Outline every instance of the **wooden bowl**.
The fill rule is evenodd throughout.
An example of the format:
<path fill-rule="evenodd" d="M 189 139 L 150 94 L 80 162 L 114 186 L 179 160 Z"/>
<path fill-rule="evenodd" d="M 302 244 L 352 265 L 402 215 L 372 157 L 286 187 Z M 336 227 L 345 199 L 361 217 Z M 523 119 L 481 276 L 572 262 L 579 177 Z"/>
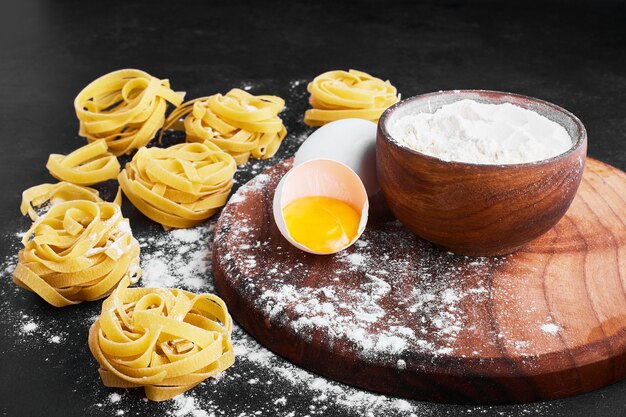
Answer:
<path fill-rule="evenodd" d="M 474 256 L 492 256 L 509 254 L 546 232 L 558 222 L 568 209 L 576 193 L 583 174 L 587 145 L 586 130 L 579 119 L 559 106 L 534 98 L 502 92 L 475 90 L 454 90 L 421 95 L 406 99 L 388 108 L 380 118 L 377 134 L 377 169 L 379 182 L 391 212 L 408 228 L 421 237 L 458 254 Z M 498 104 L 508 102 L 534 111 L 563 126 L 573 140 L 573 146 L 568 151 L 553 158 L 535 162 L 505 165 L 487 165 L 446 161 L 414 151 L 397 143 L 390 135 L 388 129 L 400 116 L 424 112 L 432 113 L 442 106 L 463 99 L 470 99 L 480 102 Z"/>

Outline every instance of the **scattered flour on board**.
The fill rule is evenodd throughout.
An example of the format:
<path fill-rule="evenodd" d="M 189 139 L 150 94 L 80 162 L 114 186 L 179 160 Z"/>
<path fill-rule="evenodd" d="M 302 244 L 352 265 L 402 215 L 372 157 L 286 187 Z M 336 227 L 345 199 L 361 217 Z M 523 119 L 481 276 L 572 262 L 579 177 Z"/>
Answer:
<path fill-rule="evenodd" d="M 502 260 L 484 258 L 465 258 L 461 260 L 452 254 L 439 251 L 418 240 L 397 221 L 381 228 L 369 228 L 354 246 L 336 255 L 332 270 L 318 273 L 318 284 L 310 287 L 293 283 L 310 273 L 306 264 L 297 259 L 282 240 L 258 239 L 258 224 L 241 211 L 233 222 L 228 222 L 232 211 L 226 210 L 222 215 L 227 225 L 223 230 L 217 230 L 217 240 L 227 239 L 229 246 L 239 250 L 228 252 L 223 260 L 229 279 L 238 280 L 242 277 L 256 276 L 257 280 L 241 279 L 242 291 L 250 291 L 258 309 L 270 322 L 285 323 L 302 339 L 311 340 L 316 334 L 331 347 L 336 339 L 347 340 L 354 351 L 366 361 L 378 363 L 382 361 L 396 367 L 406 367 L 406 354 L 412 352 L 426 352 L 436 356 L 453 354 L 459 333 L 467 326 L 467 315 L 463 308 L 465 299 L 487 300 L 488 292 L 486 285 L 489 269 Z M 244 185 L 231 200 L 233 205 L 240 204 L 271 180 L 268 174 L 262 174 L 254 182 Z M 458 277 L 469 268 L 476 271 L 476 281 L 470 285 Z M 359 285 L 344 285 L 345 276 L 358 277 Z M 386 302 L 390 297 L 398 307 L 389 312 Z M 269 265 L 266 259 L 282 258 L 287 261 Z M 385 247 L 394 247 L 394 257 L 380 250 Z"/>
<path fill-rule="evenodd" d="M 550 335 L 555 335 L 559 332 L 560 328 L 561 327 L 556 324 L 552 323 L 546 323 L 541 325 L 541 331 Z"/>

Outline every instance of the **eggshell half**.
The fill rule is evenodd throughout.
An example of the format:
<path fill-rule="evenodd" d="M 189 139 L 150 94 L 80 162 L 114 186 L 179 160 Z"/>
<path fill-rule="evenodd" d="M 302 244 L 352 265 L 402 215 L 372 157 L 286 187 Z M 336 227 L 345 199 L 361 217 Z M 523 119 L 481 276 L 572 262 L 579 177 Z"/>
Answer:
<path fill-rule="evenodd" d="M 376 166 L 376 133 L 377 125 L 370 121 L 361 119 L 351 118 L 334 121 L 319 128 L 308 137 L 295 154 L 294 167 L 310 160 L 323 158 L 338 161 L 350 167 L 361 179 L 370 197 L 379 192 L 380 188 L 377 177 Z"/>
<path fill-rule="evenodd" d="M 291 244 L 304 251 L 315 254 L 331 254 L 327 252 L 316 252 L 299 243 L 291 237 L 286 226 L 282 208 L 297 199 L 312 196 L 321 196 L 335 198 L 345 202 L 360 211 L 360 221 L 357 234 L 342 250 L 352 245 L 360 236 L 363 232 L 367 223 L 369 205 L 367 193 L 359 176 L 348 166 L 340 162 L 329 159 L 316 159 L 304 162 L 290 170 L 280 181 L 275 192 L 273 202 L 273 213 L 276 224 L 281 233 Z"/>

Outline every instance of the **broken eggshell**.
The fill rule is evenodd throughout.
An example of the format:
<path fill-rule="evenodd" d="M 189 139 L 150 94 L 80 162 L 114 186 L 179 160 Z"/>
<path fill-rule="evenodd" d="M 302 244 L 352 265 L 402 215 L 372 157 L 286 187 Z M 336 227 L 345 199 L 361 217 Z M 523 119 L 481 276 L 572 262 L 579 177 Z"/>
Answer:
<path fill-rule="evenodd" d="M 377 125 L 371 121 L 353 118 L 348 118 L 331 122 L 319 128 L 306 139 L 295 154 L 294 167 L 310 160 L 319 159 L 330 159 L 343 163 L 352 169 L 361 179 L 369 197 L 371 197 L 379 192 L 380 188 L 377 177 L 376 164 L 376 137 Z"/>
<path fill-rule="evenodd" d="M 283 236 L 294 246 L 304 251 L 315 254 L 326 254 L 335 253 L 352 245 L 362 234 L 367 223 L 369 204 L 366 190 L 359 176 L 348 166 L 340 162 L 329 159 L 312 159 L 294 167 L 282 178 L 275 191 L 273 202 L 273 212 L 276 225 Z M 295 200 L 312 196 L 321 196 L 334 198 L 347 203 L 357 210 L 360 214 L 360 220 L 357 234 L 350 242 L 340 249 L 334 252 L 320 252 L 314 251 L 298 242 L 290 235 L 285 222 L 283 211 L 284 207 Z"/>

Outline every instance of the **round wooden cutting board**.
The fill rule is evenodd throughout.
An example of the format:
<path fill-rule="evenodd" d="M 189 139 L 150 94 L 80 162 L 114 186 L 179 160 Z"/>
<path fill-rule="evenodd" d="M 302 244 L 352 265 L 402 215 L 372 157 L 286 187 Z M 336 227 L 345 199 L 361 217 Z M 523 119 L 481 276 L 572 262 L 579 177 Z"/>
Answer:
<path fill-rule="evenodd" d="M 525 402 L 552 399 L 584 393 L 626 377 L 626 173 L 589 158 L 577 197 L 564 218 L 552 230 L 511 256 L 492 258 L 474 258 L 458 256 L 439 249 L 413 235 L 397 221 L 371 222 L 359 242 L 337 255 L 315 256 L 292 247 L 277 230 L 272 215 L 273 192 L 282 175 L 289 169 L 291 161 L 278 164 L 245 185 L 232 197 L 218 221 L 213 250 L 213 268 L 217 286 L 235 319 L 262 344 L 298 365 L 333 379 L 378 392 L 431 401 L 463 403 L 471 402 L 490 403 Z"/>

